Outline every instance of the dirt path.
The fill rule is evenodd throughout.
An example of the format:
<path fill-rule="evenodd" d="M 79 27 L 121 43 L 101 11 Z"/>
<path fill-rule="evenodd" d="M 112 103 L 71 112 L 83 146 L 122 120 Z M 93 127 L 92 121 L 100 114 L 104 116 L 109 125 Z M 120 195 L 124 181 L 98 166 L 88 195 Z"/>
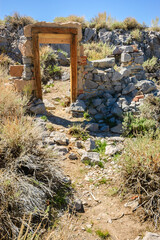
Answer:
<path fill-rule="evenodd" d="M 133 195 L 127 195 L 125 199 L 124 198 L 125 193 L 117 193 L 119 186 L 120 170 L 116 162 L 111 159 L 106 162 L 103 168 L 87 166 L 81 162 L 79 154 L 78 160 L 71 160 L 67 157 L 60 163 L 64 173 L 70 177 L 72 181 L 72 184 L 79 199 L 81 199 L 84 205 L 85 213 L 80 213 L 75 216 L 71 216 L 66 212 L 60 219 L 60 221 L 54 231 L 49 234 L 47 239 L 66 240 L 96 240 L 100 239 L 96 232 L 97 230 L 108 231 L 110 237 L 106 239 L 121 240 L 133 240 L 138 236 L 144 236 L 146 231 L 157 232 L 154 228 L 153 224 L 149 221 L 143 222 L 141 219 L 142 208 L 132 213 L 132 207 L 125 207 L 124 204 L 129 201 L 135 203 L 136 201 L 132 199 Z M 51 111 L 49 116 L 52 120 L 54 127 L 59 130 L 63 131 L 68 134 L 68 127 L 70 123 L 77 122 L 77 119 L 72 118 L 69 112 L 62 106 L 66 95 L 69 96 L 69 87 L 70 89 L 69 81 L 61 82 L 56 82 L 51 92 L 44 95 L 44 97 L 55 105 L 56 109 Z M 75 148 L 74 143 L 75 141 L 68 135 L 71 141 L 69 148 L 71 152 Z M 81 122 L 85 119 L 78 119 L 78 122 Z"/>

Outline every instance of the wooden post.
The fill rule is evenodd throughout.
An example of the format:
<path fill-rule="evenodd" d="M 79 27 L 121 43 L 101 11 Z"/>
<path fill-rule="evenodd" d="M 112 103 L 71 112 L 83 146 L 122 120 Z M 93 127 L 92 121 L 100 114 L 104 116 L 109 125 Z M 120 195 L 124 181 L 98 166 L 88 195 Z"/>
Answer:
<path fill-rule="evenodd" d="M 36 97 L 40 99 L 42 99 L 42 93 L 41 82 L 40 69 L 40 65 L 39 50 L 39 37 L 37 33 L 35 34 L 36 33 L 32 34 L 33 45 L 34 65 L 34 76 L 36 83 Z"/>
<path fill-rule="evenodd" d="M 74 102 L 76 100 L 77 96 L 77 35 L 72 35 L 72 40 L 70 46 L 71 62 L 71 75 L 70 73 L 71 77 L 71 102 Z"/>

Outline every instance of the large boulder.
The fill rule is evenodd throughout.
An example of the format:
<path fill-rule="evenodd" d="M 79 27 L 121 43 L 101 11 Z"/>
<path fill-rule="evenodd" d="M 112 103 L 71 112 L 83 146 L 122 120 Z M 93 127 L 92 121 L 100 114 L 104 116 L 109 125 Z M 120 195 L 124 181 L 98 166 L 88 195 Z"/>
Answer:
<path fill-rule="evenodd" d="M 136 87 L 139 91 L 140 89 L 144 94 L 151 93 L 149 92 L 153 91 L 157 90 L 157 88 L 154 82 L 150 80 L 140 80 L 142 81 L 138 81 L 136 85 Z"/>
<path fill-rule="evenodd" d="M 135 84 L 134 83 L 130 83 L 123 89 L 122 94 L 126 95 L 127 94 L 128 94 L 136 89 Z"/>
<path fill-rule="evenodd" d="M 84 41 L 87 42 L 92 40 L 96 40 L 97 36 L 96 33 L 96 29 L 94 28 L 85 28 L 84 37 Z"/>
<path fill-rule="evenodd" d="M 127 53 L 132 53 L 134 51 L 132 46 L 122 46 L 120 47 L 119 47 L 122 52 Z"/>
<path fill-rule="evenodd" d="M 94 67 L 103 68 L 109 68 L 114 66 L 115 64 L 115 58 L 114 57 L 110 58 L 107 58 L 106 56 L 106 58 L 98 60 L 96 60 L 92 61 Z"/>
<path fill-rule="evenodd" d="M 111 42 L 112 36 L 112 32 L 111 31 L 107 31 L 104 27 L 103 29 L 100 29 L 98 33 L 98 36 L 101 42 L 102 41 L 104 43 L 109 42 L 107 43 Z"/>

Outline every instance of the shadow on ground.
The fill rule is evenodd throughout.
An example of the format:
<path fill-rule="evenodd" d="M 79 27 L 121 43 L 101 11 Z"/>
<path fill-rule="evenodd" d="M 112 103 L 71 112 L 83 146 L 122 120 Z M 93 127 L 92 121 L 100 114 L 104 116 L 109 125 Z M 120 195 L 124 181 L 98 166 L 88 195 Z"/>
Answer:
<path fill-rule="evenodd" d="M 50 113 L 48 113 L 47 116 L 48 121 L 52 123 L 53 124 L 67 128 L 69 128 L 74 125 L 80 124 L 85 128 L 89 123 L 93 123 L 93 120 L 90 121 L 79 119 L 79 121 L 77 117 L 77 121 L 71 121 L 67 119 L 54 115 Z M 114 134 L 110 132 L 102 132 L 99 131 L 95 132 L 89 132 L 89 133 L 91 136 L 104 137 L 119 136 L 119 134 Z"/>

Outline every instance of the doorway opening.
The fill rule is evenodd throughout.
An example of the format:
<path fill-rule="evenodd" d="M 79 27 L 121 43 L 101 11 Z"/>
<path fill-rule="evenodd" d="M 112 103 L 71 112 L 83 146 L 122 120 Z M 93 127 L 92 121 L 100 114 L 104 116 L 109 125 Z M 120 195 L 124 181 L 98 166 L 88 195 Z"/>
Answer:
<path fill-rule="evenodd" d="M 32 30 L 33 51 L 34 59 L 34 76 L 36 83 L 36 96 L 41 99 L 42 99 L 42 87 L 40 69 L 40 58 L 39 45 L 42 44 L 70 44 L 70 80 L 71 98 L 71 102 L 75 101 L 77 97 L 77 42 L 77 38 L 78 30 L 75 28 L 60 28 L 56 27 L 52 28 L 44 27 L 33 27 Z"/>

